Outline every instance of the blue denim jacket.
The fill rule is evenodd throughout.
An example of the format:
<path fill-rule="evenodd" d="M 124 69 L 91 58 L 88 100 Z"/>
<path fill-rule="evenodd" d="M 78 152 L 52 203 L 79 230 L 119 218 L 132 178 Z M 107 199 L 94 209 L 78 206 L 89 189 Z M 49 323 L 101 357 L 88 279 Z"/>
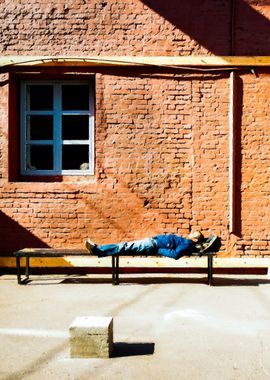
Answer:
<path fill-rule="evenodd" d="M 158 255 L 166 256 L 171 258 L 178 259 L 183 256 L 190 254 L 195 250 L 195 244 L 192 240 L 184 238 L 183 237 L 172 234 L 167 234 L 169 235 L 158 235 L 154 237 L 158 250 Z"/>

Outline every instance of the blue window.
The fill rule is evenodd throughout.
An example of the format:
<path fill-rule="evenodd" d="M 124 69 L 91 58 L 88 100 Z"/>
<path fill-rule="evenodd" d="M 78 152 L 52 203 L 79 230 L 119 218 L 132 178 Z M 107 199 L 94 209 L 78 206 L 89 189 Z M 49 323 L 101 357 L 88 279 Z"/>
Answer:
<path fill-rule="evenodd" d="M 67 81 L 23 81 L 21 84 L 21 175 L 88 175 L 94 173 L 94 85 L 93 81 L 80 81 L 71 80 Z"/>

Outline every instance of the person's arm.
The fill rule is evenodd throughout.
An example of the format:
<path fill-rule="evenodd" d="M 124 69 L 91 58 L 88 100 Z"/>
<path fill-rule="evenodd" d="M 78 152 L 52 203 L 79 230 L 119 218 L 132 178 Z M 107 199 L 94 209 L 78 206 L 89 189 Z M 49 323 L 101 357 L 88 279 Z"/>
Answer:
<path fill-rule="evenodd" d="M 159 248 L 158 251 L 158 255 L 161 255 L 167 257 L 172 258 L 176 260 L 182 257 L 183 256 L 191 254 L 194 250 L 194 244 L 191 240 L 187 239 L 183 239 L 176 247 L 175 249 L 165 248 Z"/>
<path fill-rule="evenodd" d="M 193 241 L 189 239 L 185 239 L 184 242 L 183 242 L 177 246 L 175 250 L 178 257 L 179 259 L 181 256 L 190 255 L 195 249 L 195 245 Z"/>

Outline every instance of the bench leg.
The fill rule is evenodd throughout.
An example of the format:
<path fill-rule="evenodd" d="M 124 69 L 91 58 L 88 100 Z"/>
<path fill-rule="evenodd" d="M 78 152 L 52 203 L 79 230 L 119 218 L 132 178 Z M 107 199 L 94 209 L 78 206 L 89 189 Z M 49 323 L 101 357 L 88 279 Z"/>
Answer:
<path fill-rule="evenodd" d="M 115 280 L 115 258 L 116 257 L 112 256 L 112 284 L 114 284 Z"/>
<path fill-rule="evenodd" d="M 118 286 L 120 281 L 119 280 L 119 255 L 117 255 L 116 258 L 116 283 Z"/>
<path fill-rule="evenodd" d="M 22 283 L 21 281 L 21 271 L 20 260 L 20 256 L 16 256 L 16 260 L 17 274 L 17 280 L 18 284 L 22 285 L 20 284 Z"/>
<path fill-rule="evenodd" d="M 112 258 L 112 284 L 114 285 L 118 285 L 119 283 L 119 256 L 117 255 L 113 255 Z"/>
<path fill-rule="evenodd" d="M 213 274 L 213 255 L 208 255 L 208 285 L 212 286 Z"/>
<path fill-rule="evenodd" d="M 29 279 L 29 260 L 30 260 L 29 256 L 26 256 L 26 260 L 25 275 L 26 279 Z"/>

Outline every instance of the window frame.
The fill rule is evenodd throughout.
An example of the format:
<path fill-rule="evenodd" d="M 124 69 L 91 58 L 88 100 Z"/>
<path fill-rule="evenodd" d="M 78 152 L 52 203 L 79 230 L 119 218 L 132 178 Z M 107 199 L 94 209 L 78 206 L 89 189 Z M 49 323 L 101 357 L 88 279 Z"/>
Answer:
<path fill-rule="evenodd" d="M 72 175 L 81 176 L 94 174 L 94 129 L 95 125 L 94 114 L 95 109 L 94 84 L 94 77 L 89 80 L 72 79 L 42 80 L 37 79 L 25 80 L 21 80 L 20 85 L 20 174 L 24 176 L 43 176 Z M 62 110 L 62 92 L 61 87 L 64 85 L 88 85 L 89 89 L 89 110 L 79 111 L 81 110 Z M 62 140 L 62 116 L 66 115 L 70 116 L 83 115 L 88 116 L 88 139 L 80 140 Z M 63 165 L 62 160 L 62 147 L 69 145 L 88 145 L 88 169 L 83 170 L 77 169 L 62 169 Z M 28 87 L 36 85 L 53 85 L 53 110 L 37 110 L 31 111 L 28 107 L 29 103 L 28 96 Z M 27 133 L 27 118 L 34 115 L 41 116 L 53 116 L 53 140 L 31 140 Z M 52 145 L 53 149 L 53 169 L 48 170 L 38 169 L 32 169 L 27 166 L 27 146 Z"/>

